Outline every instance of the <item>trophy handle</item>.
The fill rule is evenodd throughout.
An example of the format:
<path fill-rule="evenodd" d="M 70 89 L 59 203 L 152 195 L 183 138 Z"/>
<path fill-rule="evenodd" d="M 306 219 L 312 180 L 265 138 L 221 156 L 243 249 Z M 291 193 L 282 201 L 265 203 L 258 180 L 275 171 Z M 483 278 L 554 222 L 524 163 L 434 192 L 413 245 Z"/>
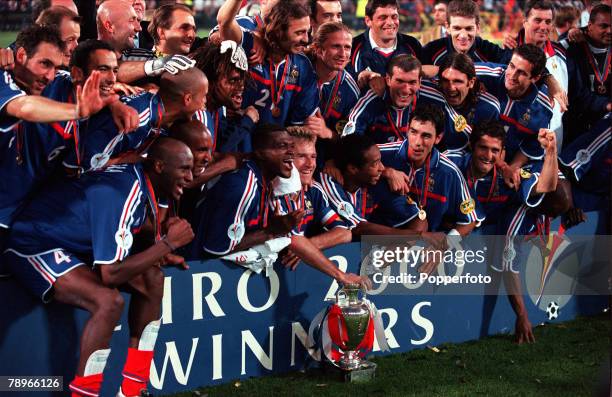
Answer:
<path fill-rule="evenodd" d="M 347 296 L 347 295 L 345 291 L 341 288 L 339 288 L 336 293 L 336 303 L 337 305 L 341 296 L 346 302 Z"/>

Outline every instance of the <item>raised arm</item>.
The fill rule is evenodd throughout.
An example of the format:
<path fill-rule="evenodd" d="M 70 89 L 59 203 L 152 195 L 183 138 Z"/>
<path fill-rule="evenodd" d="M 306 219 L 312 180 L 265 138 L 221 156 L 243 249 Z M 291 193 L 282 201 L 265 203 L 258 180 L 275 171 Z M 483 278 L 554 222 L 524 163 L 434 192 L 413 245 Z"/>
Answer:
<path fill-rule="evenodd" d="M 231 40 L 241 44 L 242 40 L 242 32 L 240 27 L 236 21 L 235 18 L 240 9 L 242 1 L 240 0 L 226 0 L 220 8 L 217 15 L 217 22 L 219 26 L 219 34 L 222 41 L 227 40 Z"/>

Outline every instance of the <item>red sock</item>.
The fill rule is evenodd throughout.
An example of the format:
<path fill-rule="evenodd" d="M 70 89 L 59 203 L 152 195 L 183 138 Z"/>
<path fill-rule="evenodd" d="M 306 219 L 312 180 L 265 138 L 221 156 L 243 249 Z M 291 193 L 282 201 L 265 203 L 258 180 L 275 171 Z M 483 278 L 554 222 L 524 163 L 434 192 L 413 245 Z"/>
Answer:
<path fill-rule="evenodd" d="M 96 374 L 80 377 L 82 376 L 75 376 L 74 380 L 70 383 L 69 387 L 72 392 L 72 397 L 80 397 L 84 396 L 93 397 L 97 397 L 99 393 L 103 380 L 103 374 L 101 373 Z"/>
<path fill-rule="evenodd" d="M 135 396 L 139 395 L 141 390 L 146 389 L 146 385 L 149 379 L 150 368 L 154 352 L 152 351 L 142 351 L 135 348 L 128 348 L 128 353 L 125 365 L 122 374 L 124 378 L 121 386 L 123 394 L 127 396 Z"/>

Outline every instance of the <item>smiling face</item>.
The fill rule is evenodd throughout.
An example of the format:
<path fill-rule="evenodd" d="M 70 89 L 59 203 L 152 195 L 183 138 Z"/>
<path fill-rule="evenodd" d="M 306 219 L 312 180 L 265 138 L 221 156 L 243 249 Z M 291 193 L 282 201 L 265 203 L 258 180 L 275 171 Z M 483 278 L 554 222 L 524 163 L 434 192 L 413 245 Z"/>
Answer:
<path fill-rule="evenodd" d="M 194 166 L 194 162 L 192 153 L 186 145 L 181 145 L 180 149 L 175 151 L 163 164 L 160 175 L 160 191 L 167 197 L 171 197 L 175 200 L 179 200 L 183 193 L 184 188 L 193 180 L 192 170 Z"/>
<path fill-rule="evenodd" d="M 347 31 L 338 31 L 329 35 L 321 47 L 316 50 L 317 57 L 328 69 L 340 71 L 344 69 L 350 58 L 350 54 L 352 46 L 352 36 Z"/>
<path fill-rule="evenodd" d="M 474 174 L 478 179 L 486 175 L 491 171 L 501 155 L 503 147 L 501 139 L 492 137 L 487 135 L 482 135 L 480 139 L 476 143 L 472 149 L 472 165 Z"/>
<path fill-rule="evenodd" d="M 278 131 L 269 135 L 269 140 L 264 148 L 258 150 L 257 156 L 260 161 L 266 175 L 273 177 L 280 176 L 286 178 L 291 177 L 293 166 L 293 161 L 295 153 L 295 145 L 294 138 L 289 135 L 286 131 Z"/>
<path fill-rule="evenodd" d="M 522 97 L 539 78 L 539 76 L 532 76 L 533 65 L 518 54 L 513 54 L 505 73 L 505 87 L 510 97 L 514 99 Z"/>
<path fill-rule="evenodd" d="M 469 92 L 473 87 L 476 80 L 475 78 L 469 79 L 466 74 L 451 67 L 445 70 L 440 76 L 440 86 L 443 93 L 449 104 L 454 107 L 461 106 L 464 102 Z"/>
<path fill-rule="evenodd" d="M 315 147 L 315 142 L 305 139 L 299 138 L 295 138 L 295 150 L 293 162 L 299 173 L 301 182 L 304 185 L 308 185 L 312 182 L 313 176 L 316 166 L 317 153 Z"/>
<path fill-rule="evenodd" d="M 282 43 L 278 43 L 282 51 L 287 54 L 299 54 L 304 52 L 309 43 L 309 38 L 308 33 L 310 29 L 310 17 L 307 16 L 302 18 L 296 19 L 290 18 L 287 30 L 285 33 L 285 39 Z"/>
<path fill-rule="evenodd" d="M 387 75 L 386 80 L 389 91 L 392 104 L 397 107 L 402 108 L 409 106 L 414 99 L 414 96 L 420 88 L 420 69 L 416 69 L 406 72 L 397 66 L 393 67 L 391 76 Z"/>
<path fill-rule="evenodd" d="M 116 5 L 116 9 L 113 9 L 111 14 L 112 34 L 113 47 L 118 51 L 134 47 L 134 41 L 136 34 L 142 30 L 136 13 L 133 8 L 129 3 L 121 2 Z"/>
<path fill-rule="evenodd" d="M 213 144 L 211 134 L 207 131 L 202 131 L 201 133 L 191 136 L 187 143 L 193 155 L 193 174 L 195 178 L 201 175 L 212 160 L 212 148 Z"/>
<path fill-rule="evenodd" d="M 475 39 L 479 32 L 479 27 L 474 17 L 451 16 L 449 19 L 449 27 L 448 27 L 454 49 L 460 53 L 467 53 L 471 48 L 475 41 Z"/>
<path fill-rule="evenodd" d="M 391 46 L 396 39 L 399 27 L 399 16 L 398 9 L 394 6 L 390 5 L 385 7 L 377 7 L 371 18 L 367 16 L 365 18 L 365 22 L 371 33 L 375 41 L 379 46 L 386 47 Z"/>
<path fill-rule="evenodd" d="M 419 167 L 423 165 L 426 159 L 431 152 L 434 146 L 440 142 L 442 135 L 437 133 L 434 124 L 430 121 L 423 121 L 416 119 L 411 119 L 410 126 L 408 133 L 409 147 L 408 157 L 410 162 Z"/>
<path fill-rule="evenodd" d="M 84 80 L 90 75 L 92 71 L 100 71 L 100 94 L 103 98 L 114 94 L 113 86 L 116 82 L 118 71 L 118 66 L 116 54 L 112 51 L 103 49 L 99 49 L 94 51 L 89 55 L 88 72 Z"/>
<path fill-rule="evenodd" d="M 185 55 L 189 54 L 191 46 L 195 40 L 196 30 L 195 20 L 192 14 L 182 9 L 173 10 L 171 21 L 172 20 L 171 26 L 167 29 L 159 28 L 160 45 L 160 49 L 163 53 L 171 55 L 180 54 Z"/>
<path fill-rule="evenodd" d="M 26 91 L 29 95 L 40 95 L 44 89 L 55 77 L 56 71 L 62 64 L 63 56 L 59 48 L 55 45 L 45 42 L 41 42 L 37 47 L 33 54 L 29 56 L 26 53 L 24 48 L 18 48 L 16 52 L 16 63 L 14 72 L 15 78 L 20 87 Z"/>
<path fill-rule="evenodd" d="M 322 1 L 316 1 L 316 12 L 312 21 L 312 29 L 314 34 L 320 25 L 327 22 L 342 22 L 342 9 L 340 1 L 334 0 L 331 1 L 327 0 Z"/>
<path fill-rule="evenodd" d="M 553 28 L 553 10 L 535 9 L 531 9 L 524 23 L 525 35 L 525 42 L 529 44 L 533 44 L 537 46 L 542 46 L 547 40 Z"/>
<path fill-rule="evenodd" d="M 63 54 L 63 65 L 67 67 L 70 63 L 70 59 L 73 52 L 76 47 L 77 47 L 80 36 L 80 24 L 74 21 L 69 18 L 64 18 L 60 25 L 60 31 L 61 39 L 65 45 L 65 50 Z"/>
<path fill-rule="evenodd" d="M 596 15 L 594 22 L 589 22 L 587 29 L 587 33 L 589 37 L 594 43 L 596 45 L 602 47 L 609 47 L 612 43 L 611 15 L 604 13 L 600 13 Z"/>
<path fill-rule="evenodd" d="M 381 160 L 381 154 L 378 146 L 374 145 L 363 152 L 363 165 L 359 168 L 349 165 L 349 166 L 355 173 L 355 179 L 360 186 L 373 186 L 377 184 L 385 168 Z"/>

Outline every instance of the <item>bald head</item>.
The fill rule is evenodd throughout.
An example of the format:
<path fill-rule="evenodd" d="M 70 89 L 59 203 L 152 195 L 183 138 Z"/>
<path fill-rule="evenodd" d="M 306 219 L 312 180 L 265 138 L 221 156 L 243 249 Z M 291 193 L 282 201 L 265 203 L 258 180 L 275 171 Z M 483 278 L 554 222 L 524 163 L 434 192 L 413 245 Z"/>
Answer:
<path fill-rule="evenodd" d="M 118 52 L 134 47 L 134 38 L 137 32 L 141 31 L 141 29 L 136 12 L 132 6 L 132 1 L 126 0 L 107 0 L 98 7 L 97 20 L 98 38 L 103 41 L 107 41 Z"/>
<path fill-rule="evenodd" d="M 149 149 L 147 153 L 147 161 L 153 162 L 158 160 L 171 165 L 176 163 L 180 158 L 185 157 L 191 158 L 191 154 L 190 150 L 186 144 L 176 139 L 167 137 L 161 137 L 156 140 Z"/>
<path fill-rule="evenodd" d="M 189 68 L 191 69 L 183 70 L 176 74 L 165 73 L 161 76 L 160 87 L 160 92 L 163 92 L 168 95 L 174 97 L 179 97 L 188 92 L 193 93 L 201 90 L 208 84 L 208 80 L 204 73 L 199 68 Z"/>
<path fill-rule="evenodd" d="M 176 112 L 177 119 L 184 118 L 188 119 L 192 118 L 196 111 L 205 109 L 206 103 L 206 96 L 208 92 L 208 81 L 204 73 L 196 67 L 181 71 L 174 75 L 167 73 L 162 74 L 158 93 L 161 97 L 167 112 Z M 171 118 L 166 113 L 167 119 Z"/>
<path fill-rule="evenodd" d="M 210 138 L 211 136 L 210 132 L 206 126 L 197 120 L 179 120 L 170 126 L 169 132 L 171 137 L 184 143 L 191 148 L 193 142 L 203 137 L 206 138 Z"/>

